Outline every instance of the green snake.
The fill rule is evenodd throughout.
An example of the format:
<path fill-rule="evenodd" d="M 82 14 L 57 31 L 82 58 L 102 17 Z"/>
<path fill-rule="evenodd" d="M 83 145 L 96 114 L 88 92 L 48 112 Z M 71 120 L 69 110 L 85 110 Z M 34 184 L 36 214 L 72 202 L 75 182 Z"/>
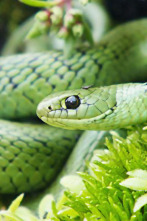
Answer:
<path fill-rule="evenodd" d="M 147 19 L 143 19 L 121 25 L 105 35 L 98 45 L 93 48 L 89 48 L 78 50 L 67 60 L 62 51 L 53 51 L 42 53 L 27 54 L 4 57 L 0 57 L 0 119 L 0 161 L 0 194 L 9 193 L 31 192 L 42 188 L 53 181 L 57 174 L 60 170 L 77 141 L 81 133 L 79 129 L 84 130 L 108 130 L 114 128 L 122 128 L 130 125 L 143 123 L 147 121 L 147 84 L 143 83 L 125 84 L 119 84 L 117 83 L 138 82 L 146 81 L 147 67 Z M 36 114 L 36 107 L 38 116 L 44 121 L 49 124 L 67 129 L 78 129 L 76 131 L 64 130 L 50 127 L 41 123 L 34 121 Z M 49 96 L 42 101 L 48 94 Z M 116 84 L 112 86 L 107 85 Z M 88 87 L 91 85 L 95 87 Z"/>

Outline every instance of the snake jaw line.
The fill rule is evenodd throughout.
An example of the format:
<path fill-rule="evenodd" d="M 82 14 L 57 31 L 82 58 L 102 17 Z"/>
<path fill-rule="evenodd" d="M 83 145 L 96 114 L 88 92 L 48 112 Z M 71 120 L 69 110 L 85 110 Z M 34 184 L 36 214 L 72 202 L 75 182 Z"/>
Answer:
<path fill-rule="evenodd" d="M 108 110 L 107 112 L 93 118 L 87 119 L 64 119 L 64 120 L 60 118 L 56 118 L 42 117 L 41 118 L 42 121 L 52 126 L 61 128 L 71 130 L 94 130 L 101 129 L 106 130 L 103 128 L 101 128 L 101 120 L 106 119 L 106 117 L 110 115 L 113 111 L 112 110 Z"/>

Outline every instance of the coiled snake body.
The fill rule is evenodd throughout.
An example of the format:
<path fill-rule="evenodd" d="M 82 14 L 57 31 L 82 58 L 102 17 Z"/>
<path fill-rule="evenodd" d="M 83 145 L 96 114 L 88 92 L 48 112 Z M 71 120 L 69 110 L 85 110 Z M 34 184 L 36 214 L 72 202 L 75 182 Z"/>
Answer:
<path fill-rule="evenodd" d="M 99 89 L 85 87 L 85 89 L 77 90 L 84 86 L 92 85 L 97 86 L 114 84 L 132 81 L 145 81 L 147 72 L 147 18 L 119 26 L 106 35 L 96 47 L 91 49 L 80 50 L 73 54 L 71 58 L 65 59 L 63 53 L 59 51 L 53 51 L 45 53 L 27 54 L 0 58 L 0 119 L 0 160 L 0 193 L 30 192 L 42 188 L 54 178 L 66 159 L 71 150 L 74 146 L 81 132 L 77 131 L 72 131 L 50 128 L 46 125 L 35 123 L 28 123 L 28 119 L 34 119 L 37 105 L 46 96 L 54 92 L 63 91 L 70 89 L 70 92 L 60 93 L 54 96 L 49 97 L 38 106 L 38 115 L 45 121 L 50 124 L 64 128 L 75 129 L 106 129 L 124 127 L 128 125 L 139 123 L 143 123 L 147 121 L 147 84 L 125 84 L 107 87 L 97 88 Z M 74 108 L 67 108 L 66 103 L 66 99 L 72 96 L 80 98 L 80 104 Z M 115 114 L 118 118 L 110 118 Z"/>

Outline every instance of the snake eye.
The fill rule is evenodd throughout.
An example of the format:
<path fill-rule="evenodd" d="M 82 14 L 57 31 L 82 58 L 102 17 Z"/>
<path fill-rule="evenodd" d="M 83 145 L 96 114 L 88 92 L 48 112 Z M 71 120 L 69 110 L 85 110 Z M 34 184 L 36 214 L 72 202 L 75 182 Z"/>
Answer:
<path fill-rule="evenodd" d="M 65 104 L 67 109 L 77 109 L 75 108 L 79 107 L 80 103 L 80 98 L 77 96 L 71 96 L 67 98 L 66 97 Z"/>

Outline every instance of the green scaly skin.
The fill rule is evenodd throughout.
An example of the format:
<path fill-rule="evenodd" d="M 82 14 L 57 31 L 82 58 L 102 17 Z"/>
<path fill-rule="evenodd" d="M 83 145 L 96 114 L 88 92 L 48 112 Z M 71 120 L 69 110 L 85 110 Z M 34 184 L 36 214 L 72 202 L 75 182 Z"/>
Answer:
<path fill-rule="evenodd" d="M 85 85 L 93 85 L 97 86 L 132 81 L 136 81 L 139 75 L 141 81 L 147 72 L 147 19 L 136 21 L 119 27 L 105 36 L 98 46 L 92 49 L 86 49 L 81 51 L 77 51 L 70 59 L 65 59 L 62 52 L 54 51 L 45 53 L 29 54 L 6 57 L 0 58 L 0 119 L 25 120 L 29 118 L 34 118 L 38 103 L 46 96 L 51 93 L 59 91 L 78 89 Z M 57 134 L 57 128 L 51 133 L 52 145 L 53 145 L 49 151 L 53 156 L 51 160 L 46 160 L 50 164 L 40 167 L 39 171 L 44 170 L 42 175 L 37 179 L 37 183 L 31 184 L 35 178 L 31 179 L 31 169 L 27 171 L 27 176 L 24 172 L 25 162 L 26 157 L 24 153 L 30 151 L 28 158 L 33 159 L 33 150 L 29 149 L 28 146 L 37 145 L 42 147 L 42 144 L 36 144 L 36 140 L 42 140 L 46 144 L 49 140 L 49 127 L 46 131 L 42 126 L 30 126 L 27 124 L 19 123 L 20 127 L 25 129 L 16 129 L 18 124 L 14 123 L 15 129 L 11 128 L 13 123 L 1 121 L 0 124 L 3 128 L 0 131 L 0 137 L 3 137 L 3 142 L 0 141 L 0 157 L 4 159 L 4 153 L 9 158 L 7 162 L 0 161 L 0 176 L 4 174 L 8 176 L 4 185 L 0 190 L 2 193 L 6 192 L 6 185 L 10 186 L 11 192 L 23 192 L 26 186 L 26 192 L 32 191 L 32 189 L 41 189 L 47 182 L 51 181 L 51 174 L 56 175 L 62 164 L 55 165 L 52 161 L 57 163 L 62 152 L 64 156 L 64 161 L 66 157 L 65 144 L 68 140 L 71 146 L 75 144 L 75 136 L 79 133 L 67 131 L 69 139 L 62 139 L 66 132 L 59 133 L 59 142 L 55 141 Z M 34 159 L 35 165 L 33 175 L 37 174 L 40 161 L 42 157 Z M 12 143 L 10 135 L 16 130 L 16 137 L 23 140 Z M 19 158 L 19 154 L 16 158 L 16 169 L 14 165 L 15 148 L 22 155 L 23 164 Z M 21 182 L 18 176 L 24 176 L 24 185 L 20 188 Z M 115 106 L 114 100 L 116 101 L 115 95 L 112 92 L 112 107 Z M 54 150 L 60 146 L 61 152 L 57 149 L 55 154 Z M 28 136 L 32 138 L 28 145 Z M 40 128 L 39 135 L 36 128 Z M 6 154 L 3 147 L 7 147 Z M 51 164 L 54 168 L 49 168 Z M 62 146 L 60 141 L 64 142 Z M 41 153 L 44 151 L 40 148 Z M 10 127 L 10 134 L 8 131 Z M 32 169 L 32 162 L 30 166 Z M 7 174 L 7 167 L 9 169 Z M 30 185 L 28 185 L 28 179 L 29 181 Z M 12 150 L 11 154 L 9 149 Z M 26 151 L 24 147 L 26 145 Z M 43 149 L 47 151 L 45 147 Z M 9 172 L 12 166 L 11 172 Z"/>
<path fill-rule="evenodd" d="M 71 135 L 70 131 L 65 131 L 60 129 L 50 128 L 48 126 L 39 124 L 20 123 L 5 121 L 7 120 L 1 120 L 0 123 L 0 180 L 0 193 L 13 193 L 32 192 L 44 187 L 52 181 L 55 177 L 58 172 L 65 162 L 67 157 L 76 143 L 77 139 L 77 133 L 75 130 Z"/>

